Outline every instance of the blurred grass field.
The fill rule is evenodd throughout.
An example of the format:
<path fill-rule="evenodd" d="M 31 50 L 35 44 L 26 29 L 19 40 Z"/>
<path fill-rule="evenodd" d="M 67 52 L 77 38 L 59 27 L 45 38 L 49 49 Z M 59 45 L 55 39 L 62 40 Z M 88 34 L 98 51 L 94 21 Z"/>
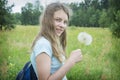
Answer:
<path fill-rule="evenodd" d="M 68 27 L 67 32 L 67 50 L 66 48 L 67 56 L 68 56 L 71 51 L 78 48 L 82 49 L 83 55 L 83 60 L 72 68 L 67 74 L 68 80 L 120 80 L 120 39 L 113 38 L 111 33 L 108 28 L 91 28 L 77 27 L 71 26 L 73 27 Z M 17 26 L 14 30 L 10 31 L 1 31 L 0 34 L 0 76 L 0 80 L 15 80 L 16 75 L 19 71 L 30 58 L 30 54 L 29 53 L 31 52 L 30 47 L 31 49 L 32 42 L 39 31 L 40 28 L 37 26 L 25 26 L 17 25 Z M 84 31 L 92 35 L 93 39 L 92 45 L 86 46 L 85 45 L 80 43 L 77 39 L 79 32 L 83 32 Z"/>

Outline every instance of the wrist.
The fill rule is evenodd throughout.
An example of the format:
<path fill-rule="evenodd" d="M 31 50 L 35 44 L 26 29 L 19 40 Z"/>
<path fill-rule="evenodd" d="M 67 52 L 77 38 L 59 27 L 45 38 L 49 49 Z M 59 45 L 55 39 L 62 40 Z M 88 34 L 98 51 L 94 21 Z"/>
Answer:
<path fill-rule="evenodd" d="M 74 66 L 75 64 L 74 60 L 69 59 L 65 62 L 67 63 L 71 66 Z"/>

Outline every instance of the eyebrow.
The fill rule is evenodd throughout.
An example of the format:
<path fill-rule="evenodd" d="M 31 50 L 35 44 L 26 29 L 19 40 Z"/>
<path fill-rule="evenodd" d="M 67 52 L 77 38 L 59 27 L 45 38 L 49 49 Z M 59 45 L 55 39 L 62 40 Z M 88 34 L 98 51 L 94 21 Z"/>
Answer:
<path fill-rule="evenodd" d="M 57 17 L 53 19 L 55 19 L 58 18 L 56 19 L 61 19 L 62 21 L 62 18 L 61 17 Z M 68 19 L 65 19 L 65 21 L 68 21 Z"/>

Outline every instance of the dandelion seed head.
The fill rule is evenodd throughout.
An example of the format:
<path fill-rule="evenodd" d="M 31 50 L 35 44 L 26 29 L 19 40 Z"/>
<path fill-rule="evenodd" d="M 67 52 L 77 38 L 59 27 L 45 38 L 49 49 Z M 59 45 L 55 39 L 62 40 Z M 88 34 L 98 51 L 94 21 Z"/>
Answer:
<path fill-rule="evenodd" d="M 78 40 L 82 43 L 86 45 L 90 45 L 92 42 L 92 36 L 89 34 L 85 32 L 80 32 L 78 35 Z"/>

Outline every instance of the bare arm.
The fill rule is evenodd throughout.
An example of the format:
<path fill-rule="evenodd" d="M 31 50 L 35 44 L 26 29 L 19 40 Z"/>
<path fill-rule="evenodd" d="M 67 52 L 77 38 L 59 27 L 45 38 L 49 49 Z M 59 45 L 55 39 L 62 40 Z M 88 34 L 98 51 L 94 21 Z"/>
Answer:
<path fill-rule="evenodd" d="M 55 74 L 50 75 L 51 62 L 50 58 L 47 54 L 43 53 L 37 56 L 36 60 L 38 75 L 38 79 L 41 80 L 61 80 L 71 68 L 71 67 L 75 65 L 75 63 L 81 61 L 82 57 L 81 52 L 78 48 L 78 50 L 76 50 L 72 52 L 71 53 L 70 57 L 68 59 L 65 63 L 59 70 L 54 73 Z"/>

